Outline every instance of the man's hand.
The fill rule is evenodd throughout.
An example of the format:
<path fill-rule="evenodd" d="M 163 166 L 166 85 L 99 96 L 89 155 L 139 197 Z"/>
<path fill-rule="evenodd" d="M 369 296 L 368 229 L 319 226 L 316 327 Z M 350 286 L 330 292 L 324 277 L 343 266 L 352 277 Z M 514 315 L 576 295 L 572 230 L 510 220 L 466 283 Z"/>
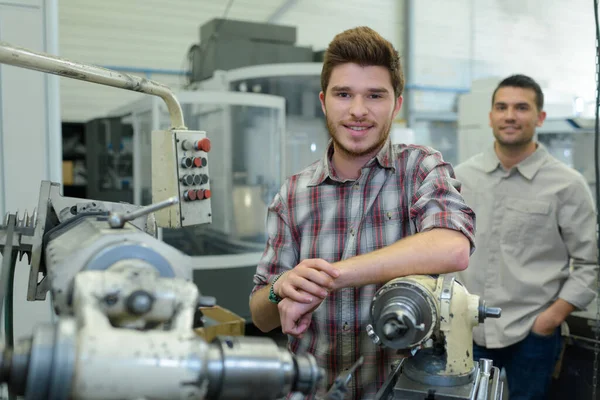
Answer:
<path fill-rule="evenodd" d="M 575 310 L 575 307 L 571 304 L 560 298 L 559 298 L 549 307 L 541 313 L 538 316 L 534 322 L 531 331 L 536 334 L 544 336 L 551 335 L 554 330 L 567 318 L 569 314 Z"/>
<path fill-rule="evenodd" d="M 322 259 L 306 259 L 291 270 L 285 273 L 277 280 L 273 286 L 274 292 L 280 297 L 286 299 L 290 299 L 297 302 L 310 304 L 319 303 L 324 299 L 333 287 L 334 279 L 338 277 L 340 273 L 338 268 L 333 267 L 330 263 Z"/>
<path fill-rule="evenodd" d="M 532 327 L 531 331 L 536 334 L 543 336 L 547 336 L 551 335 L 554 331 L 560 324 L 563 321 L 556 321 L 554 317 L 546 310 L 538 315 Z"/>
<path fill-rule="evenodd" d="M 294 301 L 289 298 L 284 298 L 278 305 L 280 317 L 282 332 L 302 339 L 304 333 L 308 328 L 311 322 L 312 316 L 312 312 L 322 303 L 323 299 L 320 299 L 310 304 L 302 303 Z"/>

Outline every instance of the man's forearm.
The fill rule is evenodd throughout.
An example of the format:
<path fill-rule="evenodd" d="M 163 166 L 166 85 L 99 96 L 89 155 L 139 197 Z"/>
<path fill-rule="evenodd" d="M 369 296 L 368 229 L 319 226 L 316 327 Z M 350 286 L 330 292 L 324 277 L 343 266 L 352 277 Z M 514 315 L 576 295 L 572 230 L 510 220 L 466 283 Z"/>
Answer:
<path fill-rule="evenodd" d="M 253 324 L 263 332 L 268 332 L 280 326 L 281 325 L 279 311 L 277 305 L 269 301 L 268 297 L 269 295 L 270 285 L 267 286 L 255 292 L 250 299 L 250 308 Z"/>
<path fill-rule="evenodd" d="M 561 324 L 574 310 L 575 312 L 575 307 L 571 304 L 563 299 L 559 298 L 546 310 L 551 316 L 557 326 Z"/>
<path fill-rule="evenodd" d="M 442 274 L 464 270 L 468 266 L 470 250 L 470 241 L 460 232 L 448 229 L 437 228 L 432 230 L 407 237 L 389 246 L 372 252 L 335 263 L 334 266 L 340 269 L 340 276 L 335 281 L 335 289 L 346 287 L 355 287 L 375 283 L 383 283 L 398 277 L 416 274 Z"/>

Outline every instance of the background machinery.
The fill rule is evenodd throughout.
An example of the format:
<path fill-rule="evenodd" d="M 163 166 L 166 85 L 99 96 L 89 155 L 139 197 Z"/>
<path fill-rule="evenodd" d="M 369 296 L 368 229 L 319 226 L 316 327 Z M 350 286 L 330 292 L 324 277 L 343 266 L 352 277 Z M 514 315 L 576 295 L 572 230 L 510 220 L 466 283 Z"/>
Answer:
<path fill-rule="evenodd" d="M 0 362 L 0 382 L 6 383 L 11 396 L 21 395 L 28 399 L 274 399 L 296 391 L 308 394 L 315 391 L 322 374 L 311 355 L 292 355 L 267 338 L 224 337 L 207 344 L 193 329 L 199 306 L 214 305 L 215 299 L 200 296 L 197 286 L 191 282 L 192 258 L 159 240 L 159 227 L 177 227 L 211 222 L 210 187 L 207 156 L 211 146 L 204 131 L 187 131 L 177 100 L 168 88 L 155 82 L 100 68 L 79 64 L 0 43 L 0 62 L 59 75 L 160 96 L 167 105 L 171 120 L 171 130 L 153 132 L 153 205 L 143 207 L 126 204 L 62 197 L 59 184 L 44 181 L 41 185 L 38 207 L 31 215 L 8 214 L 0 227 L 0 249 L 3 253 L 0 304 L 7 300 L 5 314 L 7 318 L 6 342 Z M 10 321 L 12 317 L 12 278 L 17 258 L 27 254 L 31 267 L 27 295 L 28 300 L 43 300 L 50 291 L 58 319 L 55 323 L 38 327 L 32 336 L 14 343 Z"/>

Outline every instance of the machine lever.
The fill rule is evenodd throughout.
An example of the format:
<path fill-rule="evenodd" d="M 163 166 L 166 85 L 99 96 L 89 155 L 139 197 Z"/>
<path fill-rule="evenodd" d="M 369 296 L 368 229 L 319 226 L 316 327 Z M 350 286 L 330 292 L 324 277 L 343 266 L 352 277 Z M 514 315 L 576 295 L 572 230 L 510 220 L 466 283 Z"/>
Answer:
<path fill-rule="evenodd" d="M 325 396 L 323 400 L 343 400 L 348 390 L 348 385 L 350 382 L 354 373 L 364 362 L 364 358 L 362 355 L 350 368 L 350 369 L 341 373 L 335 380 L 332 386 Z"/>
<path fill-rule="evenodd" d="M 488 318 L 500 318 L 501 316 L 501 308 L 495 307 L 486 307 L 484 312 L 487 319 Z"/>
<path fill-rule="evenodd" d="M 478 315 L 478 322 L 483 323 L 486 318 L 501 318 L 501 308 L 497 307 L 488 307 L 483 299 L 479 299 Z"/>
<path fill-rule="evenodd" d="M 116 212 L 112 212 L 109 214 L 108 221 L 111 228 L 123 228 L 126 222 L 134 220 L 142 216 L 147 215 L 154 212 L 159 210 L 179 203 L 179 199 L 176 195 L 163 201 L 140 208 L 130 213 L 124 214 Z"/>

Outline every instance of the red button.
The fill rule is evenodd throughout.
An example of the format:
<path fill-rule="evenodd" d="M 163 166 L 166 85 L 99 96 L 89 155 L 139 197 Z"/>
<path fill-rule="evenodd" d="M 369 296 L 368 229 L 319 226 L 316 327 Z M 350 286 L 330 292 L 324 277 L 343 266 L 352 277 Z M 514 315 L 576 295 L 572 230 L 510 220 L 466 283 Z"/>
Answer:
<path fill-rule="evenodd" d="M 198 157 L 196 157 L 193 159 L 193 163 L 195 167 L 200 168 L 202 165 L 202 159 Z"/>
<path fill-rule="evenodd" d="M 205 199 L 209 199 L 211 196 L 211 191 L 208 189 L 198 189 L 196 192 L 197 199 L 200 200 Z"/>
<path fill-rule="evenodd" d="M 184 193 L 184 198 L 188 201 L 192 201 L 196 200 L 197 196 L 197 195 L 195 190 L 189 190 L 185 192 Z"/>
<path fill-rule="evenodd" d="M 211 143 L 209 139 L 208 138 L 204 138 L 199 141 L 196 142 L 196 150 L 200 150 L 205 152 L 209 152 L 211 148 Z"/>

